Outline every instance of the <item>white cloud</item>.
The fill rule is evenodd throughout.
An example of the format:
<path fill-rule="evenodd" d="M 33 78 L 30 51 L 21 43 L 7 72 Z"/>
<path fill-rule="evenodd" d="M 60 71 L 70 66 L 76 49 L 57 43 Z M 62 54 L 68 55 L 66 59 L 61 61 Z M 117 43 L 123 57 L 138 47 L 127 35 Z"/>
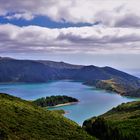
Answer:
<path fill-rule="evenodd" d="M 13 19 L 20 19 L 31 20 L 35 17 L 31 14 L 29 13 L 17 13 L 10 15 L 4 17 L 10 20 Z"/>
<path fill-rule="evenodd" d="M 51 52 L 58 53 L 56 52 L 67 53 L 86 53 L 97 54 L 97 53 L 104 54 L 121 53 L 128 54 L 126 53 L 135 54 L 140 54 L 140 29 L 132 28 L 120 28 L 99 26 L 85 27 L 74 27 L 58 29 L 53 29 L 36 26 L 31 26 L 19 27 L 14 25 L 8 24 L 4 24 L 6 25 L 0 25 L 0 53 L 17 52 L 21 53 L 22 52 L 28 52 L 26 53 L 35 52 Z"/>
<path fill-rule="evenodd" d="M 33 0 L 26 0 L 22 1 L 16 0 L 4 0 L 0 0 L 0 14 L 3 15 L 9 13 L 14 13 L 12 14 L 7 16 L 6 18 L 23 18 L 27 20 L 29 20 L 36 16 L 40 15 L 47 16 L 53 20 L 56 21 L 61 22 L 63 21 L 76 23 L 81 22 L 94 23 L 98 21 L 105 25 L 110 26 L 128 27 L 129 26 L 140 27 L 140 14 L 139 16 L 140 11 L 139 4 L 140 6 L 140 1 L 138 0 L 116 0 L 118 1 L 112 0 L 41 0 L 37 1 Z"/>

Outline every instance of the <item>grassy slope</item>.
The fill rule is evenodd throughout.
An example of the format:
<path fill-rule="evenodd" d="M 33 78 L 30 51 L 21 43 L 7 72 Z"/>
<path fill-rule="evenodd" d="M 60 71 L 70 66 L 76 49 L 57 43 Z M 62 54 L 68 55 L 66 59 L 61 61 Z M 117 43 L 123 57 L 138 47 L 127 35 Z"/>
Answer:
<path fill-rule="evenodd" d="M 133 91 L 134 90 L 133 87 L 127 85 L 127 86 L 124 84 L 117 82 L 113 79 L 108 79 L 110 80 L 99 80 L 101 81 L 97 82 L 96 87 L 103 89 L 106 89 L 107 90 L 116 92 L 122 95 L 126 95 L 128 96 L 130 95 L 125 93 L 127 93 L 127 92 L 132 90 Z M 137 96 L 133 93 L 134 94 L 132 94 L 129 96 L 135 97 L 135 96 L 138 97 L 140 96 L 140 94 L 138 95 L 137 93 Z"/>
<path fill-rule="evenodd" d="M 42 108 L 35 105 L 30 102 L 5 94 L 0 94 L 0 139 L 3 140 L 8 140 L 6 139 L 13 140 L 20 140 L 24 139 L 29 140 L 27 139 L 34 140 L 83 140 L 87 140 L 94 139 L 94 138 L 90 136 L 79 126 L 74 122 L 67 119 L 61 115 L 55 112 L 49 111 L 47 109 L 47 111 Z"/>
<path fill-rule="evenodd" d="M 83 127 L 91 134 L 101 139 L 102 140 L 140 140 L 140 101 L 134 101 L 136 102 L 132 102 L 124 104 L 124 103 L 102 115 L 98 117 L 94 117 L 84 122 Z"/>

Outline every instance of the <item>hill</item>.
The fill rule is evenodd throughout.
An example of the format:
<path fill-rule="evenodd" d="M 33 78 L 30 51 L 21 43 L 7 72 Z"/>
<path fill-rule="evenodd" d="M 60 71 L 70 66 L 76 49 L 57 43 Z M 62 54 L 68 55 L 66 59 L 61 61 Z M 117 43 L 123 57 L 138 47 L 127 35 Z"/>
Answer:
<path fill-rule="evenodd" d="M 133 94 L 133 91 L 139 90 L 140 86 L 140 79 L 136 77 L 121 71 L 115 69 L 110 67 L 99 67 L 91 65 L 88 66 L 74 65 L 62 62 L 58 62 L 39 60 L 18 60 L 10 58 L 2 58 L 1 56 L 0 61 L 0 83 L 11 82 L 24 82 L 28 83 L 47 82 L 53 80 L 63 80 L 68 79 L 72 80 L 81 81 L 87 85 L 96 86 L 96 87 L 109 90 L 114 91 L 122 95 L 131 96 L 136 96 L 140 97 L 140 92 L 137 92 L 137 94 Z"/>
<path fill-rule="evenodd" d="M 19 98 L 15 97 L 5 94 L 0 93 L 0 139 L 3 140 L 23 140 L 21 139 L 30 140 L 80 140 L 93 140 L 94 138 L 90 136 L 79 126 L 74 122 L 64 117 L 55 111 L 44 110 L 44 109 L 35 105 L 31 102 L 26 101 Z"/>
<path fill-rule="evenodd" d="M 57 68 L 62 69 L 79 69 L 83 67 L 82 65 L 76 65 L 70 64 L 63 62 L 57 62 L 46 60 L 39 60 L 35 61 L 38 62 L 48 66 L 52 68 L 56 68 L 59 69 Z"/>
<path fill-rule="evenodd" d="M 125 103 L 124 103 L 115 108 L 112 109 L 106 113 L 98 117 L 94 117 L 90 119 L 85 121 L 83 124 L 83 128 L 90 134 L 102 140 L 140 140 L 140 101 L 133 101 L 135 102 Z"/>
<path fill-rule="evenodd" d="M 126 94 L 126 95 L 131 96 L 139 97 L 140 92 L 140 88 L 132 91 L 128 91 Z"/>

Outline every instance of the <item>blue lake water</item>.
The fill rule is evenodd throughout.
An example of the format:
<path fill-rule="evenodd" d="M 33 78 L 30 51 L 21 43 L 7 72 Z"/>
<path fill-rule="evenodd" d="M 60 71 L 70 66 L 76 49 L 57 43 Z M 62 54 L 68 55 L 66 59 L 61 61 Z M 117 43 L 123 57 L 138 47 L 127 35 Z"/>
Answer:
<path fill-rule="evenodd" d="M 117 94 L 105 91 L 106 90 L 100 90 L 93 87 L 86 86 L 79 82 L 65 81 L 55 81 L 55 82 L 36 84 L 1 84 L 0 87 L 0 92 L 3 93 L 7 93 L 24 99 L 31 100 L 36 99 L 42 97 L 54 95 L 65 95 L 69 96 L 74 97 L 80 100 L 80 102 L 74 105 L 70 105 L 61 107 L 54 108 L 57 109 L 63 109 L 68 112 L 65 116 L 70 119 L 75 121 L 81 125 L 85 119 L 87 119 L 93 116 L 96 116 L 101 114 L 116 106 L 121 103 L 135 100 L 137 99 L 131 98 L 123 97 Z"/>

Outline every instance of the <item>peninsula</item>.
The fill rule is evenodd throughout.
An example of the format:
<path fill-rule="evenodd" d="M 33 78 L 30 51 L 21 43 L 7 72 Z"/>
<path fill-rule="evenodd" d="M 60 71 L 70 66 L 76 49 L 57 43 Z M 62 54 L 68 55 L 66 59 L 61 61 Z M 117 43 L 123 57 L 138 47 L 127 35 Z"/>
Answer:
<path fill-rule="evenodd" d="M 44 107 L 56 107 L 61 106 L 74 104 L 78 102 L 79 100 L 75 98 L 63 95 L 62 96 L 60 95 L 57 96 L 43 97 L 35 100 L 32 102 L 39 106 Z"/>

